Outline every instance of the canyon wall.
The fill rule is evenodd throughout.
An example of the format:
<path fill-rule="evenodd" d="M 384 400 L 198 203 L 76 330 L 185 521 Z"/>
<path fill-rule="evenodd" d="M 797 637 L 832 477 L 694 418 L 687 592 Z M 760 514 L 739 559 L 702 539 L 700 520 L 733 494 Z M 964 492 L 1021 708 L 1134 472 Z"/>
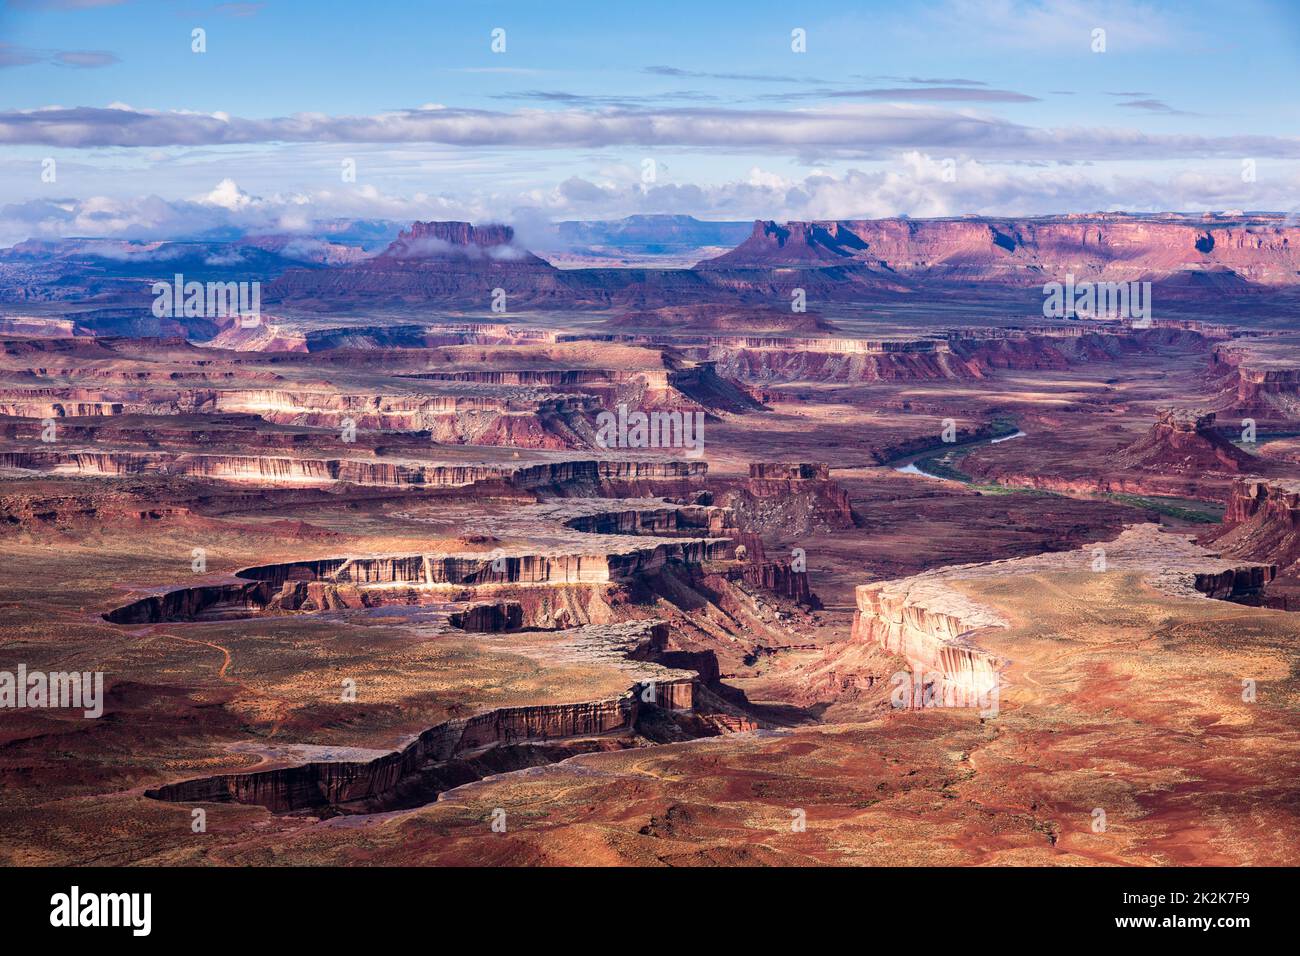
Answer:
<path fill-rule="evenodd" d="M 1203 535 L 1202 540 L 1235 557 L 1268 562 L 1277 566 L 1280 575 L 1292 579 L 1300 577 L 1300 481 L 1289 479 L 1263 479 L 1250 477 L 1238 480 L 1233 486 L 1222 524 Z"/>
<path fill-rule="evenodd" d="M 661 481 L 675 487 L 686 487 L 707 472 L 707 462 L 672 460 L 567 460 L 528 465 L 488 465 L 426 464 L 346 458 L 310 458 L 255 455 L 31 450 L 0 453 L 0 468 L 84 476 L 127 476 L 153 474 L 200 477 L 224 481 L 323 487 L 342 482 L 363 486 L 398 488 L 442 488 L 467 487 L 480 482 L 506 482 L 523 489 L 563 488 L 570 485 L 593 490 L 607 483 L 618 488 L 650 487 Z"/>
<path fill-rule="evenodd" d="M 1035 218 L 966 217 L 958 219 L 897 219 L 791 222 L 756 221 L 750 237 L 727 254 L 700 263 L 696 268 L 710 272 L 761 267 L 821 268 L 854 266 L 874 274 L 953 281 L 1035 285 L 1071 274 L 1078 280 L 1128 281 L 1156 279 L 1188 272 L 1227 272 L 1248 282 L 1264 285 L 1294 285 L 1300 272 L 1300 228 L 1275 215 L 1224 217 L 1139 216 L 1097 213 Z"/>
<path fill-rule="evenodd" d="M 1005 619 L 940 582 L 907 579 L 857 587 L 852 639 L 874 643 L 883 649 L 906 658 L 913 673 L 935 680 L 934 694 L 937 701 L 990 701 L 998 694 L 1004 661 L 978 648 L 966 636 L 983 627 L 1007 627 Z M 921 706 L 921 701 L 909 695 L 913 707 Z"/>
<path fill-rule="evenodd" d="M 563 586 L 616 584 L 656 572 L 671 562 L 693 565 L 726 559 L 733 544 L 727 539 L 683 538 L 605 553 L 567 553 L 558 551 L 540 554 L 494 553 L 340 557 L 249 567 L 235 573 L 240 582 L 208 584 L 176 589 L 144 597 L 105 613 L 104 618 L 114 623 L 147 623 L 200 619 L 223 615 L 258 612 L 287 613 L 398 604 L 434 604 L 453 599 L 447 587 L 472 588 L 485 585 Z"/>
<path fill-rule="evenodd" d="M 1210 359 L 1210 376 L 1220 383 L 1222 399 L 1228 403 L 1227 411 L 1237 415 L 1290 422 L 1300 419 L 1300 361 L 1294 357 L 1300 354 L 1300 337 L 1284 335 L 1244 339 L 1220 344 L 1213 348 Z"/>
<path fill-rule="evenodd" d="M 402 749 L 370 761 L 316 761 L 290 767 L 209 777 L 170 784 L 146 791 L 146 796 L 172 802 L 231 802 L 263 806 L 275 813 L 308 812 L 326 816 L 341 813 L 374 813 L 423 805 L 444 791 L 491 774 L 545 764 L 593 749 L 632 746 L 641 719 L 650 712 L 694 712 L 698 686 L 716 680 L 718 668 L 712 653 L 666 651 L 667 627 L 659 622 L 637 622 L 605 628 L 587 628 L 589 639 L 609 641 L 611 647 L 621 649 L 633 680 L 625 694 L 588 701 L 500 707 L 469 717 L 447 720 L 427 729 Z M 699 663 L 699 672 L 677 669 L 680 663 Z"/>

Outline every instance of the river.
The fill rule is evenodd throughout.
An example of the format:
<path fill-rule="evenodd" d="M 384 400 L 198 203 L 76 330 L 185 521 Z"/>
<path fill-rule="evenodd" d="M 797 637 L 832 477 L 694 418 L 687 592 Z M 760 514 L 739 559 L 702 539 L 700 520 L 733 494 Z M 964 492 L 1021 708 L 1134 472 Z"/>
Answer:
<path fill-rule="evenodd" d="M 932 449 L 909 457 L 904 464 L 894 466 L 895 470 L 901 473 L 918 475 L 935 480 L 953 480 L 929 473 L 918 466 L 917 462 L 929 458 L 951 451 L 976 447 L 985 444 L 995 444 L 1026 436 L 1024 431 L 1019 429 L 1012 434 L 998 437 L 951 445 L 946 449 Z"/>

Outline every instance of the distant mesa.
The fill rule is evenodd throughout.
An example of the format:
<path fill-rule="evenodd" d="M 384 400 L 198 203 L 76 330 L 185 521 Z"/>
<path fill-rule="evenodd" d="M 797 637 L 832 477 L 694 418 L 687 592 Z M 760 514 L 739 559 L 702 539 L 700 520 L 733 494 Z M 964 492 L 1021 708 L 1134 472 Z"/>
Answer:
<path fill-rule="evenodd" d="M 1248 284 L 1293 285 L 1300 281 L 1300 228 L 1269 215 L 1211 220 L 1098 213 L 1087 215 L 1013 219 L 974 217 L 918 220 L 900 219 L 788 222 L 757 221 L 748 239 L 729 252 L 696 265 L 699 270 L 850 267 L 902 277 L 1028 285 L 1073 275 L 1077 280 L 1169 282 L 1168 291 L 1240 290 Z"/>
<path fill-rule="evenodd" d="M 842 223 L 791 222 L 784 225 L 762 220 L 755 222 L 751 236 L 734 250 L 719 257 L 700 263 L 696 268 L 707 269 L 775 264 L 784 266 L 801 265 L 842 264 L 845 259 L 856 258 L 866 253 L 867 243 Z"/>
<path fill-rule="evenodd" d="M 514 231 L 510 226 L 495 224 L 475 226 L 467 222 L 452 221 L 440 222 L 416 222 L 403 232 L 378 256 L 366 264 L 372 269 L 396 260 L 484 260 L 502 262 L 527 262 L 531 265 L 548 266 L 545 262 L 516 244 L 514 240 Z"/>
<path fill-rule="evenodd" d="M 506 307 L 513 308 L 525 301 L 553 300 L 561 296 L 559 271 L 515 242 L 513 228 L 503 225 L 475 226 L 466 222 L 417 222 L 404 231 L 377 256 L 343 268 L 326 270 L 291 269 L 274 281 L 264 293 L 265 301 L 313 302 L 325 307 L 345 307 L 355 302 L 387 302 L 396 303 L 437 302 L 488 309 L 494 289 L 501 288 L 507 295 Z"/>
<path fill-rule="evenodd" d="M 1095 213 L 1044 217 L 791 221 L 759 220 L 746 227 L 671 216 L 529 227 L 525 238 L 509 225 L 419 221 L 394 235 L 368 223 L 337 223 L 310 236 L 268 235 L 185 241 L 144 241 L 109 239 L 28 240 L 0 253 L 0 301 L 39 302 L 96 298 L 105 304 L 82 324 L 97 333 L 213 338 L 221 328 L 207 317 L 164 319 L 137 315 L 151 283 L 178 273 L 198 282 L 257 279 L 268 312 L 286 304 L 314 312 L 388 306 L 434 305 L 463 311 L 612 310 L 620 327 L 676 326 L 691 330 L 816 333 L 832 330 L 833 305 L 894 300 L 906 296 L 1009 294 L 1034 310 L 1036 293 L 1046 282 L 1151 282 L 1157 316 L 1170 316 L 1175 303 L 1203 303 L 1211 296 L 1256 294 L 1300 285 L 1300 227 L 1271 214 L 1200 217 Z M 806 303 L 807 311 L 792 309 L 792 296 Z M 531 250 L 529 236 L 554 262 Z"/>
<path fill-rule="evenodd" d="M 707 305 L 733 309 L 788 300 L 797 284 L 811 302 L 855 301 L 867 294 L 907 294 L 923 283 L 930 289 L 979 285 L 1028 288 L 1054 280 L 1123 282 L 1150 281 L 1169 297 L 1245 292 L 1264 287 L 1296 284 L 1300 277 L 1300 229 L 1269 216 L 1215 220 L 1101 214 L 1014 219 L 971 217 L 926 220 L 894 219 L 794 222 L 755 221 L 746 239 L 729 251 L 686 268 L 558 268 L 525 248 L 509 226 L 446 222 L 415 222 L 375 258 L 339 268 L 289 270 L 271 285 L 267 301 L 312 300 L 328 307 L 357 300 L 428 301 L 482 307 L 492 287 L 505 289 L 511 308 L 627 308 L 643 312 Z M 626 233 L 641 252 L 654 246 L 647 238 L 659 227 L 670 237 L 683 233 L 726 235 L 727 230 L 705 230 L 671 219 L 626 222 L 622 228 L 569 225 L 568 232 L 615 243 Z M 801 317 L 802 329 L 815 328 L 820 320 Z M 539 237 L 545 244 L 556 239 L 554 230 Z M 697 316 L 667 313 L 668 321 Z M 771 326 L 793 330 L 788 321 Z"/>

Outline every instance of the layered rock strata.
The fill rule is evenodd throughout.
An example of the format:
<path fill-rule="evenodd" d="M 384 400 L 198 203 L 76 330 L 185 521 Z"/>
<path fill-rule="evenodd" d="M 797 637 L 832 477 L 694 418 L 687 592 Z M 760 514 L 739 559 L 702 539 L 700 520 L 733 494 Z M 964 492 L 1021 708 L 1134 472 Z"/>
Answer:
<path fill-rule="evenodd" d="M 387 488 L 436 488 L 467 487 L 480 482 L 504 481 L 524 489 L 575 484 L 594 486 L 607 481 L 625 484 L 663 479 L 677 480 L 701 477 L 707 470 L 707 462 L 684 460 L 566 460 L 514 465 L 445 463 L 393 460 L 170 452 L 108 451 L 70 448 L 55 451 L 40 449 L 0 452 L 0 469 L 99 477 L 118 477 L 150 474 L 197 477 L 226 482 L 321 487 L 342 483 Z"/>
<path fill-rule="evenodd" d="M 249 567 L 235 573 L 239 581 L 175 589 L 136 600 L 106 613 L 105 619 L 120 624 L 203 619 L 252 613 L 283 613 L 385 605 L 446 602 L 448 591 L 491 585 L 565 586 L 615 584 L 658 571 L 672 561 L 690 565 L 727 558 L 733 545 L 726 539 L 695 538 L 640 542 L 634 539 L 632 546 L 606 552 L 575 553 L 557 550 L 543 553 L 519 553 L 518 549 L 500 549 L 494 553 L 424 554 L 393 556 L 351 556 Z"/>

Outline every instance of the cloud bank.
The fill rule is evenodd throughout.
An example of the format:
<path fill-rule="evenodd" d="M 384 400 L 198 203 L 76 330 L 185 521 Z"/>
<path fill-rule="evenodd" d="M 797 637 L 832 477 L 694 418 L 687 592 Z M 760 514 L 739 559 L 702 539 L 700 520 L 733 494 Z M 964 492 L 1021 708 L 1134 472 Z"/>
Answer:
<path fill-rule="evenodd" d="M 1248 184 L 1231 168 L 1218 175 L 1186 170 L 1161 178 L 1131 175 L 1100 176 L 1091 167 L 990 165 L 969 157 L 950 161 L 914 151 L 901 154 L 884 168 L 788 178 L 755 166 L 742 178 L 717 184 L 667 183 L 644 185 L 612 168 L 607 177 L 570 176 L 549 188 L 448 197 L 420 192 L 400 196 L 365 186 L 263 196 L 253 195 L 226 179 L 207 192 L 181 201 L 146 197 L 33 200 L 0 207 L 0 245 L 31 238 L 87 237 L 186 238 L 274 233 L 308 234 L 323 220 L 379 219 L 405 223 L 418 219 L 456 219 L 515 223 L 526 246 L 529 225 L 559 219 L 603 219 L 642 213 L 690 214 L 704 219 L 830 219 L 949 216 L 970 213 L 990 215 L 1030 215 L 1107 210 L 1144 212 L 1242 209 L 1287 211 L 1300 209 L 1300 172 L 1272 173 Z"/>
<path fill-rule="evenodd" d="M 978 113 L 913 104 L 845 105 L 835 108 L 756 110 L 709 108 L 497 111 L 438 107 L 407 110 L 364 116 L 334 116 L 310 112 L 269 119 L 236 118 L 227 114 L 148 110 L 129 108 L 60 107 L 0 112 L 0 143 L 73 148 L 195 146 L 277 143 L 433 143 L 464 147 L 589 148 L 624 146 L 778 151 L 805 154 L 811 151 L 834 156 L 875 155 L 905 149 L 958 151 L 987 158 L 1063 160 L 1161 159 L 1221 156 L 1287 158 L 1300 157 L 1300 138 L 1259 135 L 1213 136 L 1153 133 L 1133 128 L 1037 128 Z"/>

